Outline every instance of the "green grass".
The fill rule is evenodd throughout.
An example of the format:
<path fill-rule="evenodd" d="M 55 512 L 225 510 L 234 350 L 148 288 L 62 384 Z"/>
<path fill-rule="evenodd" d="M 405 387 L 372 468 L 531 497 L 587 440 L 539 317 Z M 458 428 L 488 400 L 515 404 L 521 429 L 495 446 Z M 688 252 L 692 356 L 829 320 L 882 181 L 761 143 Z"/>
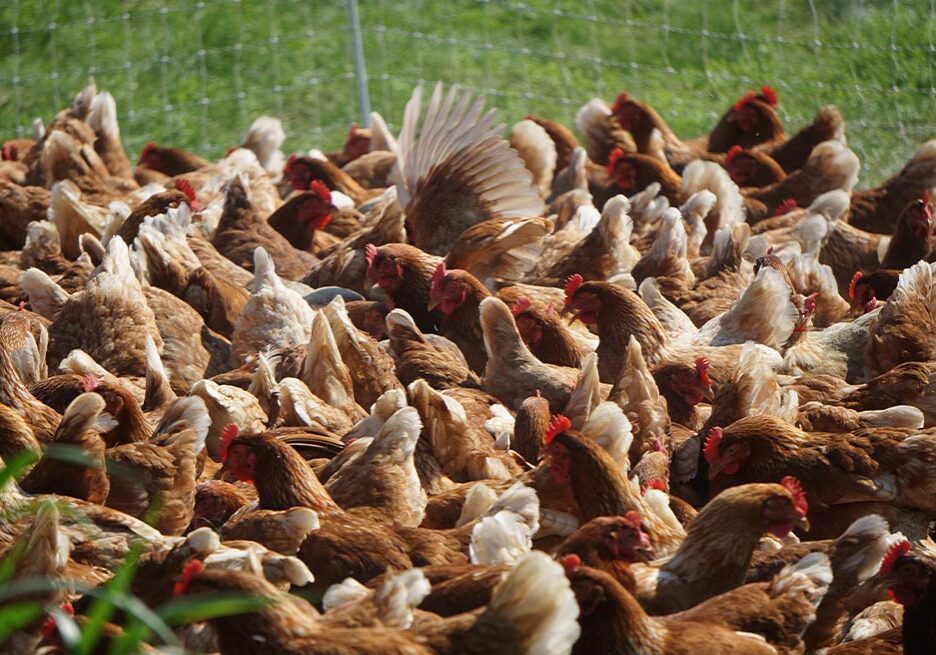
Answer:
<path fill-rule="evenodd" d="M 743 91 L 769 82 L 779 90 L 781 115 L 791 131 L 809 120 L 821 104 L 836 103 L 849 122 L 849 142 L 864 162 L 863 182 L 876 182 L 899 166 L 921 142 L 936 135 L 936 11 L 929 0 L 906 2 L 835 0 L 669 0 L 524 0 L 500 1 L 360 0 L 372 105 L 394 124 L 417 80 L 459 82 L 485 91 L 506 122 L 531 112 L 571 122 L 578 106 L 595 94 L 610 99 L 623 89 L 654 104 L 680 134 L 690 137 L 708 130 L 718 115 Z M 117 98 L 124 138 L 134 153 L 151 137 L 217 156 L 239 140 L 253 117 L 266 112 L 283 118 L 290 148 L 338 146 L 357 112 L 350 39 L 343 0 L 206 0 L 6 0 L 0 7 L 0 135 L 27 134 L 33 116 L 51 116 L 91 75 Z"/>

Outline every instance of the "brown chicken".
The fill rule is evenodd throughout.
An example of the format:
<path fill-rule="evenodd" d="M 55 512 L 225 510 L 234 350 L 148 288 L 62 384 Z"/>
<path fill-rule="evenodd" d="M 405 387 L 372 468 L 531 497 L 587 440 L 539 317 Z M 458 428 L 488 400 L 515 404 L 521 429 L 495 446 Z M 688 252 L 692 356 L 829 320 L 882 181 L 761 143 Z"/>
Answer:
<path fill-rule="evenodd" d="M 319 261 L 311 254 L 294 248 L 287 239 L 269 224 L 265 218 L 261 216 L 251 202 L 246 181 L 237 176 L 230 184 L 227 190 L 224 207 L 217 229 L 211 242 L 226 258 L 248 270 L 253 270 L 254 252 L 258 246 L 262 246 L 273 259 L 278 273 L 287 279 L 299 280 Z"/>
<path fill-rule="evenodd" d="M 582 348 L 572 335 L 566 324 L 561 320 L 559 313 L 553 305 L 544 310 L 532 303 L 530 299 L 524 296 L 512 304 L 511 310 L 515 318 L 517 329 L 523 341 L 535 357 L 544 363 L 576 368 L 580 365 L 583 354 Z"/>
<path fill-rule="evenodd" d="M 434 273 L 430 284 L 428 309 L 439 311 L 442 315 L 438 322 L 440 334 L 455 343 L 463 353 L 470 368 L 477 374 L 483 374 L 487 360 L 479 315 L 479 308 L 482 300 L 491 295 L 478 279 L 466 271 L 456 270 L 447 270 L 445 263 L 440 263 Z"/>
<path fill-rule="evenodd" d="M 583 635 L 572 652 L 578 655 L 597 653 L 621 653 L 629 655 L 656 653 L 663 655 L 693 655 L 733 653 L 739 655 L 775 655 L 778 651 L 759 636 L 740 633 L 723 624 L 714 624 L 709 620 L 699 621 L 649 617 L 643 610 L 635 598 L 608 573 L 580 565 L 575 556 L 569 556 L 563 561 L 580 609 L 579 620 Z"/>
<path fill-rule="evenodd" d="M 460 92 L 453 86 L 444 94 L 440 83 L 433 91 L 425 120 L 432 121 L 433 128 L 416 134 L 421 115 L 421 89 L 416 90 L 405 108 L 402 130 L 395 148 L 396 162 L 393 177 L 399 201 L 405 212 L 409 233 L 414 244 L 432 255 L 445 255 L 462 232 L 476 223 L 493 218 L 521 218 L 541 216 L 546 208 L 521 158 L 493 128 L 493 113 L 482 114 L 483 99 L 473 99 L 470 92 Z M 473 107 L 464 113 L 469 104 Z"/>
<path fill-rule="evenodd" d="M 209 166 L 210 162 L 194 154 L 183 149 L 169 146 L 161 146 L 151 141 L 146 143 L 140 153 L 137 167 L 151 169 L 167 176 L 172 177 L 197 170 Z"/>
<path fill-rule="evenodd" d="M 316 585 L 322 588 L 350 577 L 365 581 L 391 568 L 398 570 L 433 564 L 467 564 L 467 552 L 472 526 L 449 531 L 406 528 L 384 522 L 382 512 L 363 506 L 356 510 L 344 511 L 334 501 L 299 454 L 287 444 L 268 434 L 255 435 L 237 434 L 235 430 L 222 446 L 223 468 L 239 481 L 253 481 L 258 493 L 258 509 L 285 510 L 295 507 L 309 507 L 319 515 L 320 527 L 311 533 L 302 545 L 298 556 L 309 565 L 316 579 Z M 361 534 L 368 534 L 368 539 L 361 539 Z"/>
<path fill-rule="evenodd" d="M 796 527 L 809 527 L 806 518 L 808 507 L 804 493 L 795 479 L 785 477 L 782 484 L 762 484 L 746 485 L 729 489 L 714 497 L 690 523 L 685 539 L 673 557 L 661 562 L 635 565 L 630 568 L 637 581 L 636 596 L 648 613 L 660 615 L 686 610 L 707 599 L 743 584 L 752 555 L 765 532 L 783 538 Z"/>
<path fill-rule="evenodd" d="M 680 527 L 670 525 L 657 516 L 637 490 L 632 486 L 611 456 L 601 447 L 577 431 L 570 430 L 571 422 L 565 417 L 560 415 L 555 417 L 544 439 L 549 471 L 556 485 L 568 485 L 577 506 L 577 514 L 583 522 L 602 516 L 624 515 L 634 510 L 647 522 L 648 534 L 655 550 L 661 556 L 666 556 L 676 551 L 684 536 Z"/>
<path fill-rule="evenodd" d="M 871 428 L 843 434 L 805 433 L 779 419 L 768 416 L 755 416 L 742 419 L 725 428 L 711 428 L 705 443 L 705 457 L 709 464 L 713 491 L 743 483 L 775 481 L 786 474 L 793 474 L 799 479 L 816 508 L 825 510 L 845 504 L 890 502 L 905 509 L 926 512 L 932 511 L 932 502 L 926 494 L 933 459 L 934 437 L 929 431 L 895 428 Z M 816 521 L 815 535 L 821 538 L 834 537 L 838 534 L 826 534 L 824 528 L 835 528 L 831 525 L 821 525 Z"/>
<path fill-rule="evenodd" d="M 931 140 L 925 143 L 899 172 L 880 186 L 872 189 L 857 191 L 852 195 L 848 222 L 857 228 L 871 232 L 887 234 L 895 232 L 896 220 L 904 209 L 936 186 L 936 141 Z"/>
<path fill-rule="evenodd" d="M 378 247 L 369 244 L 366 248 L 367 267 L 367 279 L 380 287 L 385 297 L 385 303 L 389 309 L 399 308 L 407 312 L 412 317 L 419 329 L 425 332 L 434 332 L 436 317 L 429 309 L 432 278 L 440 262 L 438 258 L 428 255 L 417 248 L 404 244 L 390 244 Z"/>
<path fill-rule="evenodd" d="M 267 219 L 268 224 L 285 237 L 294 248 L 309 252 L 313 247 L 317 232 L 325 229 L 331 220 L 332 214 L 336 209 L 332 204 L 331 193 L 328 187 L 319 180 L 314 180 L 308 189 L 292 195 Z"/>

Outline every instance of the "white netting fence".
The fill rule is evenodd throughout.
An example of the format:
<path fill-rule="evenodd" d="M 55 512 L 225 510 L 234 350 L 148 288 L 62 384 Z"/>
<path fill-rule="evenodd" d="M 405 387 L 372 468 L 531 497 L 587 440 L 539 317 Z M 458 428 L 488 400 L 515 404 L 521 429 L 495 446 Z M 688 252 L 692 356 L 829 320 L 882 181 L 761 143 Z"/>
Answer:
<path fill-rule="evenodd" d="M 899 165 L 920 142 L 936 134 L 936 0 L 897 2 L 838 0 L 685 1 L 561 0 L 442 2 L 431 0 L 360 0 L 360 20 L 371 105 L 394 125 L 414 84 L 439 79 L 484 91 L 509 122 L 531 112 L 571 123 L 578 107 L 595 94 L 610 101 L 622 90 L 653 103 L 679 134 L 691 137 L 708 130 L 718 115 L 744 90 L 771 83 L 780 93 L 780 115 L 791 132 L 809 121 L 821 105 L 837 104 L 849 123 L 849 142 L 865 163 L 865 181 L 876 180 Z M 264 112 L 283 118 L 291 148 L 339 146 L 351 122 L 359 118 L 351 37 L 345 1 L 271 0 L 88 0 L 6 0 L 0 8 L 0 136 L 28 135 L 34 116 L 48 117 L 91 77 L 116 96 L 124 139 L 133 153 L 149 138 L 188 147 L 216 156 L 238 141 L 252 118 Z"/>

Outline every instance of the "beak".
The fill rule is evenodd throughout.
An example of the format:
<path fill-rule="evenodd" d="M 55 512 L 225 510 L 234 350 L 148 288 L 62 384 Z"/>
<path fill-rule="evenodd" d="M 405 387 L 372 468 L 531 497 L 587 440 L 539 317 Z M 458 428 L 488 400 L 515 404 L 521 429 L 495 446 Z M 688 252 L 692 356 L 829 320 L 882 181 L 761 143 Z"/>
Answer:
<path fill-rule="evenodd" d="M 810 524 L 807 517 L 803 516 L 797 520 L 794 524 L 796 527 L 806 532 L 810 531 Z"/>
<path fill-rule="evenodd" d="M 430 301 L 427 306 L 429 311 L 433 311 L 439 304 L 439 301 L 433 300 L 430 299 Z"/>
<path fill-rule="evenodd" d="M 714 402 L 714 393 L 711 385 L 706 385 L 708 386 L 703 387 L 702 394 L 703 399 L 704 399 L 710 403 Z"/>

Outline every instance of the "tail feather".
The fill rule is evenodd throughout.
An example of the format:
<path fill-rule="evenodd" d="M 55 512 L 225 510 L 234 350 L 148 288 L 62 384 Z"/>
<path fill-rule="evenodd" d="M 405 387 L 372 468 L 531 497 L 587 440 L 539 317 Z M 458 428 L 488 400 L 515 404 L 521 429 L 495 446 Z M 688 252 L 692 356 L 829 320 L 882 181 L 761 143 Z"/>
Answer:
<path fill-rule="evenodd" d="M 397 145 L 396 139 L 391 133 L 382 116 L 376 112 L 371 112 L 371 142 L 370 147 L 371 151 L 396 151 Z"/>
<path fill-rule="evenodd" d="M 374 600 L 378 608 L 378 614 L 382 623 L 387 626 L 404 630 L 409 629 L 412 625 L 414 618 L 414 611 L 431 591 L 431 585 L 421 569 L 411 569 L 391 577 L 379 587 L 375 593 Z"/>
<path fill-rule="evenodd" d="M 534 183 L 540 190 L 540 194 L 544 197 L 548 196 L 551 191 L 554 171 L 556 166 L 557 154 L 555 145 L 544 128 L 532 120 L 527 119 L 516 123 L 511 130 L 510 139 L 510 145 L 517 151 L 532 174 Z"/>
<path fill-rule="evenodd" d="M 493 516 L 485 517 L 473 527 L 469 549 L 471 563 L 477 565 L 513 565 L 532 549 L 532 531 L 522 518 L 510 511 L 501 511 Z"/>
<path fill-rule="evenodd" d="M 316 311 L 312 319 L 311 334 L 303 363 L 301 379 L 307 384 L 312 392 L 327 403 L 346 412 L 355 420 L 365 417 L 354 399 L 353 385 L 349 369 L 341 358 L 330 324 L 322 311 Z"/>
<path fill-rule="evenodd" d="M 30 268 L 20 276 L 19 281 L 20 288 L 28 296 L 32 310 L 46 318 L 53 320 L 65 304 L 69 297 L 68 293 L 42 271 L 36 268 Z"/>
<path fill-rule="evenodd" d="M 530 655 L 562 655 L 570 653 L 580 634 L 577 602 L 561 566 L 543 553 L 534 551 L 524 557 L 495 589 L 490 602 L 476 624 L 476 628 L 480 628 L 486 624 L 496 629 L 501 626 L 516 634 L 523 644 L 522 651 Z M 472 639 L 470 631 L 465 639 Z"/>
<path fill-rule="evenodd" d="M 818 552 L 808 554 L 795 564 L 787 566 L 770 582 L 769 594 L 774 597 L 785 594 L 803 594 L 816 608 L 819 604 L 832 583 L 833 577 L 831 565 L 829 559 L 824 553 Z"/>
<path fill-rule="evenodd" d="M 744 221 L 743 199 L 739 189 L 725 168 L 714 162 L 696 160 L 687 165 L 683 173 L 680 196 L 683 201 L 687 201 L 692 195 L 702 190 L 707 190 L 713 193 L 717 200 L 707 215 L 705 222 L 708 232 L 712 234 L 721 227 L 728 227 Z"/>
<path fill-rule="evenodd" d="M 588 419 L 591 412 L 601 401 L 601 391 L 597 365 L 597 354 L 589 353 L 582 361 L 579 371 L 579 375 L 574 389 L 563 413 L 571 419 L 573 428 L 580 430 Z"/>
<path fill-rule="evenodd" d="M 670 338 L 674 339 L 693 335 L 696 331 L 696 327 L 685 313 L 662 295 L 659 284 L 653 277 L 643 279 L 638 289 L 639 294 L 663 326 Z"/>
<path fill-rule="evenodd" d="M 587 420 L 581 429 L 582 433 L 606 450 L 616 462 L 622 473 L 626 475 L 630 468 L 629 453 L 633 440 L 632 426 L 624 412 L 616 403 L 605 401 L 599 404 L 590 414 Z"/>
<path fill-rule="evenodd" d="M 169 376 L 164 366 L 155 343 L 148 334 L 145 338 L 146 362 L 146 384 L 143 408 L 146 411 L 164 406 L 176 398 L 176 394 L 171 388 Z"/>

